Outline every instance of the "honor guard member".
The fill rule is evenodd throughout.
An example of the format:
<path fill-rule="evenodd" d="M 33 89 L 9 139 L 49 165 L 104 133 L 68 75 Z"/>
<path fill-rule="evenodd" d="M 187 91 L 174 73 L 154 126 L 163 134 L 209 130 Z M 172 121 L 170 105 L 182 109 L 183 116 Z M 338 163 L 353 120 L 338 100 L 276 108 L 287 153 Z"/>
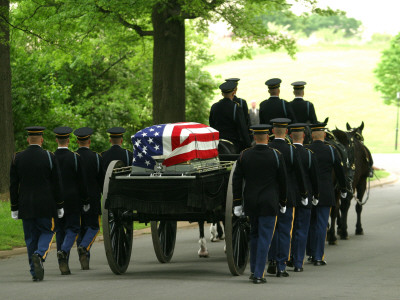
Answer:
<path fill-rule="evenodd" d="M 307 205 L 308 200 L 306 187 L 304 179 L 304 173 L 301 160 L 294 146 L 287 143 L 285 139 L 288 132 L 287 128 L 290 121 L 290 119 L 284 118 L 271 119 L 271 122 L 273 127 L 272 132 L 276 135 L 273 141 L 269 143 L 269 146 L 276 149 L 281 152 L 284 158 L 287 174 L 287 208 L 285 213 L 279 213 L 275 232 L 268 255 L 269 264 L 267 272 L 271 274 L 276 274 L 277 277 L 288 277 L 289 275 L 286 270 L 286 261 L 288 261 L 290 256 L 291 240 L 291 235 L 293 226 L 293 222 L 295 210 L 296 196 L 295 188 L 298 188 L 303 202 Z"/>
<path fill-rule="evenodd" d="M 250 124 L 251 126 L 256 125 L 258 125 L 260 123 L 259 118 L 259 110 L 260 109 L 256 108 L 256 100 L 252 100 L 251 103 L 251 109 L 249 110 Z"/>
<path fill-rule="evenodd" d="M 315 214 L 315 218 L 311 218 L 309 237 L 312 260 L 316 266 L 326 265 L 324 258 L 324 250 L 328 223 L 331 207 L 335 206 L 336 204 L 333 180 L 332 175 L 332 171 L 334 171 L 341 190 L 341 197 L 345 198 L 347 194 L 346 189 L 346 185 L 345 174 L 343 168 L 343 164 L 336 149 L 333 146 L 323 143 L 326 135 L 325 130 L 326 123 L 311 124 L 311 126 L 313 143 L 307 147 L 315 154 L 317 160 L 318 166 L 317 172 L 318 176 L 319 196 L 319 201 L 314 202 L 313 210 Z"/>
<path fill-rule="evenodd" d="M 110 140 L 109 140 L 112 145 L 108 150 L 101 153 L 103 161 L 103 168 L 106 173 L 108 166 L 111 161 L 115 160 L 119 160 L 123 162 L 125 166 L 131 166 L 133 158 L 133 153 L 127 149 L 123 149 L 121 146 L 123 142 L 123 133 L 125 133 L 125 129 L 121 127 L 114 127 L 107 130 L 110 136 Z"/>
<path fill-rule="evenodd" d="M 304 178 L 309 199 L 313 195 L 312 201 L 303 202 L 300 190 L 296 185 L 296 202 L 294 227 L 293 229 L 291 251 L 291 263 L 294 268 L 294 272 L 303 272 L 303 264 L 305 253 L 310 222 L 311 212 L 311 203 L 315 204 L 318 203 L 319 193 L 317 173 L 317 167 L 318 169 L 316 158 L 312 151 L 304 147 L 303 143 L 305 136 L 305 129 L 308 125 L 304 123 L 297 123 L 289 125 L 290 133 L 295 149 L 301 160 L 304 172 Z"/>
<path fill-rule="evenodd" d="M 225 79 L 225 81 L 232 81 L 236 82 L 237 86 L 236 85 L 235 93 L 233 99 L 233 101 L 237 103 L 242 109 L 247 129 L 249 129 L 250 123 L 249 112 L 247 103 L 244 99 L 237 97 L 237 91 L 240 78 L 228 78 L 230 79 Z"/>
<path fill-rule="evenodd" d="M 86 127 L 82 127 L 74 131 L 74 133 L 77 137 L 79 148 L 77 151 L 81 158 L 83 170 L 85 175 L 85 179 L 87 184 L 90 208 L 87 212 L 82 212 L 81 219 L 81 229 L 77 241 L 79 260 L 81 264 L 81 268 L 84 270 L 89 270 L 90 249 L 100 229 L 101 201 L 101 196 L 103 188 L 104 177 L 102 157 L 97 153 L 89 149 L 91 142 L 90 138 L 93 133 L 93 129 Z"/>
<path fill-rule="evenodd" d="M 22 222 L 30 267 L 30 271 L 33 281 L 41 281 L 44 277 L 44 271 L 43 264 L 50 249 L 55 232 L 55 227 L 54 218 L 63 216 L 64 212 L 61 196 L 61 187 L 58 164 L 54 155 L 49 151 L 42 149 L 43 138 L 42 136 L 46 127 L 34 126 L 25 128 L 28 132 L 28 136 L 27 140 L 29 144 L 28 148 L 22 152 L 16 153 L 12 160 L 10 171 L 10 185 L 11 215 L 14 220 L 22 219 Z"/>
<path fill-rule="evenodd" d="M 234 95 L 237 82 L 233 81 L 227 81 L 219 86 L 220 89 L 224 98 L 218 102 L 213 104 L 210 111 L 209 122 L 210 126 L 219 131 L 220 139 L 224 139 L 233 143 L 236 149 L 235 153 L 239 153 L 243 149 L 250 147 L 251 142 L 245 122 L 244 115 L 240 106 L 232 100 Z"/>
<path fill-rule="evenodd" d="M 63 189 L 62 198 L 64 202 L 64 216 L 58 220 L 57 225 L 56 237 L 57 249 L 57 256 L 60 270 L 62 275 L 67 275 L 71 274 L 68 263 L 69 259 L 70 251 L 80 231 L 81 211 L 88 211 L 90 207 L 88 200 L 88 195 L 80 155 L 68 150 L 70 133 L 73 131 L 71 127 L 56 127 L 53 131 L 56 135 L 56 140 L 59 148 L 54 153 L 59 166 Z"/>
<path fill-rule="evenodd" d="M 294 114 L 296 118 L 297 122 L 302 123 L 313 124 L 317 123 L 317 119 L 315 111 L 314 106 L 311 102 L 303 99 L 304 95 L 304 89 L 307 82 L 301 81 L 297 81 L 292 83 L 294 90 L 293 92 L 295 96 L 294 100 L 290 102 L 290 105 Z"/>
<path fill-rule="evenodd" d="M 255 146 L 243 151 L 237 161 L 233 176 L 234 215 L 241 216 L 244 210 L 245 215 L 250 217 L 250 264 L 251 272 L 250 279 L 256 284 L 265 283 L 264 272 L 268 251 L 274 231 L 279 210 L 284 213 L 286 206 L 286 172 L 284 159 L 280 152 L 268 146 L 269 133 L 270 125 L 261 124 L 250 127 L 254 134 Z"/>
<path fill-rule="evenodd" d="M 260 124 L 269 124 L 271 119 L 278 118 L 288 118 L 295 123 L 296 119 L 291 107 L 289 103 L 285 100 L 279 98 L 280 90 L 281 79 L 277 78 L 273 78 L 266 81 L 265 83 L 268 87 L 268 91 L 270 95 L 270 98 L 261 102 L 260 105 Z"/>

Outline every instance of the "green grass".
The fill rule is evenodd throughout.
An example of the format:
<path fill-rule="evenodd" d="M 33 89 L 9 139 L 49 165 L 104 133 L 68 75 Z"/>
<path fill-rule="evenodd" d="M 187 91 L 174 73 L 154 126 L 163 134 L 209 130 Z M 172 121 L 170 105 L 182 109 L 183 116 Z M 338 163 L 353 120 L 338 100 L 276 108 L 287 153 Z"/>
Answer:
<path fill-rule="evenodd" d="M 337 128 L 345 130 L 347 121 L 353 127 L 358 127 L 363 120 L 365 125 L 363 133 L 366 144 L 373 153 L 394 153 L 396 110 L 394 106 L 384 105 L 380 94 L 373 89 L 376 82 L 373 71 L 380 59 L 383 46 L 375 47 L 370 45 L 362 46 L 329 46 L 325 45 L 302 47 L 293 61 L 285 52 L 270 53 L 262 51 L 251 60 L 247 59 L 239 61 L 227 61 L 227 55 L 223 60 L 223 53 L 231 53 L 236 45 L 227 45 L 216 52 L 217 60 L 205 68 L 214 76 L 220 75 L 221 81 L 226 78 L 233 77 L 241 78 L 237 95 L 249 101 L 255 99 L 258 104 L 269 96 L 264 82 L 269 78 L 278 77 L 282 79 L 281 90 L 281 98 L 291 101 L 294 97 L 291 82 L 301 80 L 306 80 L 305 99 L 312 101 L 316 109 L 317 117 L 321 121 L 329 117 L 328 128 L 333 129 Z M 213 102 L 217 101 L 222 98 L 218 92 Z"/>
<path fill-rule="evenodd" d="M 375 177 L 371 178 L 371 181 L 377 180 L 381 180 L 390 176 L 390 173 L 384 170 L 374 170 L 374 176 Z"/>

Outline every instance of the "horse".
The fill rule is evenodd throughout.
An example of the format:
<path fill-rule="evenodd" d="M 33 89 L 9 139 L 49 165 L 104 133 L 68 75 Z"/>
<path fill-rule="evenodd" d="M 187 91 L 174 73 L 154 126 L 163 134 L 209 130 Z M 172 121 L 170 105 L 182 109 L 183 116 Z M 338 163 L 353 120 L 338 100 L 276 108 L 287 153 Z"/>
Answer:
<path fill-rule="evenodd" d="M 218 146 L 218 152 L 223 160 L 236 160 L 237 156 L 239 153 L 238 148 L 233 143 L 228 140 L 220 139 Z M 209 254 L 206 244 L 206 241 L 204 233 L 204 221 L 198 221 L 199 229 L 199 241 L 200 247 L 198 251 L 199 258 L 208 258 Z M 220 222 L 214 222 L 210 227 L 210 236 L 211 234 L 210 241 L 213 242 L 217 242 L 225 239 L 223 224 Z"/>

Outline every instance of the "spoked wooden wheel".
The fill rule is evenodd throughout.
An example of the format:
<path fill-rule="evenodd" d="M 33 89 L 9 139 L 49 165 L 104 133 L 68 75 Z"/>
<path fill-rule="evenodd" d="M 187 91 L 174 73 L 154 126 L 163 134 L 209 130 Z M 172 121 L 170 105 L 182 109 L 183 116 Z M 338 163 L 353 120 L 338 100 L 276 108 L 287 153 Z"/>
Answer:
<path fill-rule="evenodd" d="M 249 248 L 250 226 L 247 217 L 236 217 L 233 213 L 232 205 L 233 207 L 232 181 L 233 173 L 236 167 L 236 161 L 232 167 L 229 180 L 226 199 L 225 222 L 225 230 L 226 252 L 227 259 L 229 268 L 232 275 L 242 275 L 247 265 L 249 258 Z"/>
<path fill-rule="evenodd" d="M 177 229 L 177 221 L 151 221 L 151 229 L 153 245 L 157 258 L 159 262 L 164 263 L 169 262 L 172 258 L 175 246 Z"/>
<path fill-rule="evenodd" d="M 112 271 L 117 275 L 125 273 L 129 264 L 132 250 L 133 232 L 133 224 L 132 211 L 121 209 L 105 209 L 104 205 L 107 198 L 110 179 L 114 168 L 124 167 L 124 164 L 120 161 L 112 161 L 109 165 L 105 176 L 103 192 L 102 213 L 102 220 L 104 243 L 105 250 L 108 263 Z"/>

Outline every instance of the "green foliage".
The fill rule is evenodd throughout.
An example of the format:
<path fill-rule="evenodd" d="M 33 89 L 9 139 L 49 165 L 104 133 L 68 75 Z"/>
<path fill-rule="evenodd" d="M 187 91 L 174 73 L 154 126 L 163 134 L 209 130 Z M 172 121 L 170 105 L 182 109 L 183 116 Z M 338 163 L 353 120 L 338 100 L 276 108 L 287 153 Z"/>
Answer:
<path fill-rule="evenodd" d="M 396 98 L 397 92 L 400 92 L 400 33 L 392 39 L 388 48 L 382 52 L 381 60 L 374 71 L 377 79 L 378 79 L 378 83 L 376 83 L 375 88 L 383 95 L 384 99 L 384 103 L 389 105 L 398 103 Z"/>
<path fill-rule="evenodd" d="M 2 229 L 2 233 L 0 236 L 0 250 L 10 250 L 15 247 L 21 247 L 25 245 L 22 224 L 22 220 L 15 220 L 11 218 L 11 214 L 10 203 L 6 202 L 0 201 L 0 226 Z"/>

